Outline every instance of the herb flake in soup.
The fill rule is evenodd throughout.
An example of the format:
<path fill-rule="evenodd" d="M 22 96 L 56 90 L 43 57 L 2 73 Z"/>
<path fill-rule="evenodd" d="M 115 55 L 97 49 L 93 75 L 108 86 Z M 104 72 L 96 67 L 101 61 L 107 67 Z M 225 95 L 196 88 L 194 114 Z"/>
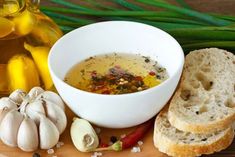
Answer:
<path fill-rule="evenodd" d="M 110 54 L 100 55 L 91 57 L 85 60 L 80 62 L 70 69 L 66 75 L 64 81 L 70 85 L 78 89 L 94 93 L 103 94 L 121 94 L 132 93 L 145 90 L 158 85 L 169 77 L 168 76 L 166 69 L 158 64 L 157 62 L 148 57 L 137 54 L 115 53 Z"/>

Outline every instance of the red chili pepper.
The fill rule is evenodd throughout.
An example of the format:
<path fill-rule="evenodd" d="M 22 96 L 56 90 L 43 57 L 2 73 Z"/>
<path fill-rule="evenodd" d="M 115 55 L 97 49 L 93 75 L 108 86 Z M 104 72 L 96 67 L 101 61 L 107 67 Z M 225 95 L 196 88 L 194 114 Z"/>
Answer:
<path fill-rule="evenodd" d="M 130 148 L 131 147 L 135 145 L 145 134 L 150 128 L 151 127 L 153 123 L 153 119 L 150 120 L 140 125 L 132 132 L 125 137 L 119 140 L 122 142 L 122 149 Z"/>
<path fill-rule="evenodd" d="M 151 72 L 150 70 L 149 75 L 153 76 L 157 74 L 156 73 L 152 71 Z"/>
<path fill-rule="evenodd" d="M 94 150 L 96 151 L 100 151 L 109 150 L 120 151 L 124 149 L 129 148 L 135 145 L 146 133 L 152 126 L 153 122 L 154 122 L 154 118 L 140 125 L 132 132 L 125 137 L 119 140 L 112 145 L 108 147 L 104 148 L 100 148 Z"/>

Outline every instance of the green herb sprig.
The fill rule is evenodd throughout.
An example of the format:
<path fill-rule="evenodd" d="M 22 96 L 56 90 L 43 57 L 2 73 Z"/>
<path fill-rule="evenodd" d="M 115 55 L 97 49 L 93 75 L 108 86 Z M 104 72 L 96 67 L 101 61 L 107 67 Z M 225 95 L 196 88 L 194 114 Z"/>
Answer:
<path fill-rule="evenodd" d="M 230 16 L 211 13 L 202 13 L 192 9 L 184 0 L 175 0 L 178 2 L 179 6 L 174 5 L 164 0 L 137 0 L 132 2 L 125 0 L 116 0 L 106 1 L 114 5 L 108 6 L 102 3 L 94 0 L 84 0 L 84 6 L 63 0 L 51 0 L 49 1 L 57 5 L 55 6 L 41 6 L 41 10 L 55 21 L 65 33 L 69 32 L 78 27 L 100 21 L 115 20 L 135 21 L 151 25 L 162 29 L 170 34 L 177 39 L 183 48 L 186 55 L 190 50 L 209 47 L 217 47 L 229 50 L 235 53 L 235 16 Z M 85 5 L 86 2 L 89 5 Z"/>

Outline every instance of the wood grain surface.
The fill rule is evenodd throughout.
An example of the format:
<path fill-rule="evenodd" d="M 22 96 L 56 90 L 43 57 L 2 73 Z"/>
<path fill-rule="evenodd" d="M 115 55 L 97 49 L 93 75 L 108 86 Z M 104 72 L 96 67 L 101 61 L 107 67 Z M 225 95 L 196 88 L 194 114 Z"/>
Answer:
<path fill-rule="evenodd" d="M 54 148 L 55 153 L 51 155 L 48 154 L 46 150 L 40 150 L 36 151 L 43 157 L 90 157 L 93 153 L 81 153 L 73 146 L 69 132 L 72 119 L 75 115 L 67 108 L 66 111 L 68 118 L 69 123 L 65 132 L 64 132 L 59 140 L 65 143 L 61 148 Z M 198 11 L 207 12 L 212 12 L 221 13 L 229 15 L 235 15 L 235 0 L 185 0 L 188 4 Z M 144 143 L 141 147 L 141 153 L 131 153 L 130 149 L 120 152 L 103 152 L 103 157 L 168 157 L 164 154 L 159 152 L 153 145 L 153 127 L 143 140 Z M 26 153 L 17 148 L 11 148 L 6 146 L 0 142 L 0 157 L 32 157 L 33 153 Z M 119 130 L 115 129 L 101 129 L 101 133 L 100 135 L 103 140 L 107 142 L 111 135 L 120 136 L 121 134 L 125 134 L 134 129 L 130 128 L 128 129 L 123 129 Z M 211 155 L 204 156 L 206 157 L 210 156 L 211 157 L 235 157 L 235 141 L 231 146 L 224 151 Z M 43 0 L 40 2 L 44 5 L 48 5 L 50 4 L 47 0 Z M 110 4 L 110 2 L 102 0 L 97 0 L 106 4 Z M 82 1 L 74 0 L 67 0 L 72 1 L 76 3 L 82 3 Z M 171 2 L 175 3 L 173 0 Z"/>
<path fill-rule="evenodd" d="M 40 150 L 34 151 L 41 155 L 41 157 L 92 157 L 90 156 L 94 153 L 82 153 L 77 150 L 72 143 L 72 141 L 70 135 L 70 128 L 74 114 L 72 111 L 67 108 L 66 107 L 66 111 L 68 119 L 68 124 L 65 132 L 61 135 L 60 140 L 62 142 L 64 142 L 64 145 L 59 148 L 54 147 L 53 150 L 54 148 L 55 153 L 51 155 L 47 153 L 47 150 Z M 111 152 L 113 151 L 102 152 L 104 157 L 168 157 L 168 156 L 160 152 L 154 147 L 153 142 L 153 127 L 146 135 L 142 140 L 145 143 L 140 147 L 142 152 L 138 153 L 132 153 L 130 148 L 126 150 L 119 152 Z M 29 153 L 21 151 L 19 148 L 12 148 L 5 145 L 1 142 L 0 143 L 0 157 L 33 157 L 33 153 Z M 124 134 L 126 134 L 133 130 L 135 128 L 119 129 L 109 129 L 101 128 L 101 131 L 100 136 L 103 141 L 104 142 L 108 143 L 109 139 L 111 136 L 115 136 L 119 137 Z M 219 153 L 216 153 L 212 155 L 207 155 L 203 157 L 235 157 L 235 143 L 233 143 L 230 147 L 223 151 Z M 96 128 L 95 125 L 94 128 Z"/>

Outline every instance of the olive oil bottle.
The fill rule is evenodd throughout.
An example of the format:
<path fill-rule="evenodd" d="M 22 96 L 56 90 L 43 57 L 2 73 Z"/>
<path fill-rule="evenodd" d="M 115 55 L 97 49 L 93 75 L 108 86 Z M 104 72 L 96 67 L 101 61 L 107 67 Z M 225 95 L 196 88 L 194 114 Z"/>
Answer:
<path fill-rule="evenodd" d="M 15 89 L 20 88 L 27 91 L 34 86 L 40 86 L 48 89 L 52 87 L 53 83 L 52 83 L 48 69 L 47 62 L 47 57 L 50 49 L 53 44 L 63 35 L 61 31 L 55 23 L 47 16 L 40 12 L 39 7 L 39 0 L 0 0 L 0 96 L 6 95 Z"/>

